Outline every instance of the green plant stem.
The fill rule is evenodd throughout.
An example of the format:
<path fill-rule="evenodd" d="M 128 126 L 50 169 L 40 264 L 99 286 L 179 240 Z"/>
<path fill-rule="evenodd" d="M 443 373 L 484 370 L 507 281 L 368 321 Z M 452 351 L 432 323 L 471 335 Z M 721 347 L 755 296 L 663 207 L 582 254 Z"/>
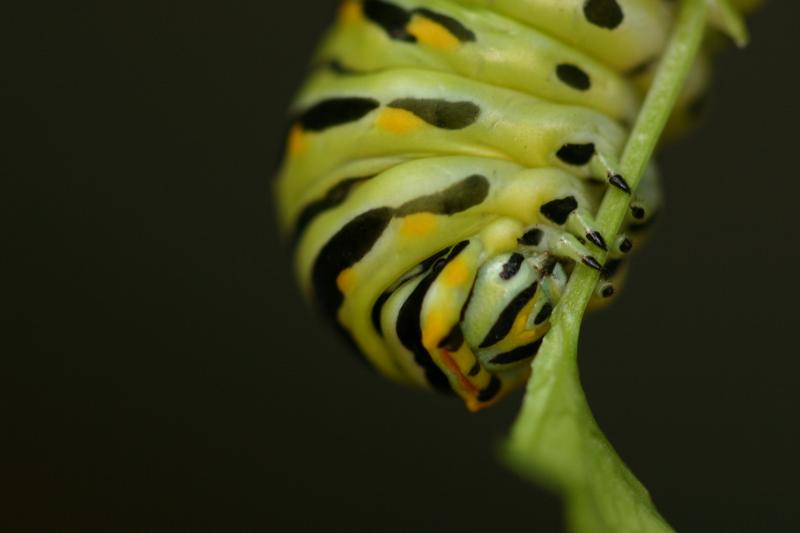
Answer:
<path fill-rule="evenodd" d="M 580 383 L 577 361 L 578 340 L 582 316 L 598 282 L 598 272 L 580 265 L 575 270 L 552 318 L 552 326 L 532 367 L 533 371 L 518 419 L 514 423 L 507 445 L 507 458 L 515 470 L 549 486 L 564 495 L 568 522 L 572 531 L 582 533 L 668 532 L 672 530 L 657 512 L 646 490 L 630 472 L 605 438 L 592 415 Z M 624 150 L 619 170 L 634 191 L 650 159 L 698 52 L 707 22 L 707 0 L 683 0 L 672 36 L 663 56 L 653 83 Z M 606 237 L 617 234 L 629 208 L 630 196 L 610 186 L 596 217 L 600 229 Z"/>

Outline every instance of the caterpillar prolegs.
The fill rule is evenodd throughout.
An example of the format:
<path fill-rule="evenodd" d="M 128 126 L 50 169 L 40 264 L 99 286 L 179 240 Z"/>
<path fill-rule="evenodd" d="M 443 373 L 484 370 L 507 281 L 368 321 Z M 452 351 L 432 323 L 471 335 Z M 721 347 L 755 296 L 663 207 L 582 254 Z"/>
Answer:
<path fill-rule="evenodd" d="M 613 296 L 622 278 L 626 258 L 661 205 L 657 171 L 651 165 L 632 199 L 624 236 L 602 235 L 593 221 L 603 194 L 609 185 L 630 193 L 625 178 L 616 171 L 621 151 L 673 25 L 677 2 L 650 0 L 346 0 L 339 9 L 338 20 L 316 56 L 313 73 L 294 104 L 285 157 L 276 184 L 280 219 L 294 243 L 299 280 L 307 293 L 373 367 L 394 380 L 457 394 L 472 411 L 492 404 L 526 380 L 559 298 L 577 262 L 603 272 L 593 302 L 596 307 Z M 690 123 L 708 78 L 707 53 L 697 63 L 672 118 L 673 132 Z M 734 13 L 731 3 L 720 1 L 720 20 Z M 604 265 L 594 257 L 599 249 L 610 252 Z"/>

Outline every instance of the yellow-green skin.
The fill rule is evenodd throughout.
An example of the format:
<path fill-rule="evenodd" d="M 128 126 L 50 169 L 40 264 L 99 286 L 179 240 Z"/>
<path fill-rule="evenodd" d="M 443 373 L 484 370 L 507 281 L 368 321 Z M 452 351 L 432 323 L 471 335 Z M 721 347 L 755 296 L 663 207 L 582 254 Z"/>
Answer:
<path fill-rule="evenodd" d="M 651 72 L 667 41 L 676 4 L 662 0 L 347 0 L 340 9 L 338 22 L 319 50 L 316 69 L 293 105 L 294 119 L 276 189 L 281 223 L 294 238 L 298 274 L 303 288 L 378 371 L 397 381 L 456 392 L 473 411 L 491 404 L 528 379 L 530 362 L 549 326 L 547 318 L 577 260 L 592 265 L 595 247 L 608 247 L 616 272 L 632 241 L 622 238 L 608 241 L 594 231 L 594 215 L 640 105 Z M 637 230 L 647 222 L 660 202 L 655 171 L 651 168 L 633 202 L 630 229 Z M 675 128 L 686 122 L 687 112 L 706 84 L 706 60 L 699 61 L 676 111 Z M 608 297 L 620 273 L 609 272 L 598 289 L 597 304 Z"/>

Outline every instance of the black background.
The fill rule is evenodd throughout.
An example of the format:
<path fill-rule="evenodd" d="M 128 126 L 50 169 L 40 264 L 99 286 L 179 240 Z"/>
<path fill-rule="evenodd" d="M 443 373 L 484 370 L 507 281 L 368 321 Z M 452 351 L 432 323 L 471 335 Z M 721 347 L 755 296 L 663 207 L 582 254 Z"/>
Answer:
<path fill-rule="evenodd" d="M 471 416 L 457 402 L 396 387 L 362 368 L 303 304 L 269 207 L 269 179 L 284 130 L 283 111 L 304 74 L 306 60 L 333 13 L 333 2 L 109 2 L 33 2 L 10 20 L 16 31 L 3 64 L 11 139 L 2 158 L 2 361 L 0 368 L 0 530 L 448 531 L 559 531 L 560 511 L 557 499 L 515 478 L 493 456 L 519 405 L 518 396 L 487 412 Z M 600 424 L 634 471 L 649 488 L 662 511 L 680 531 L 761 532 L 798 530 L 797 385 L 798 360 L 797 143 L 797 26 L 800 3 L 776 0 L 751 20 L 753 43 L 746 51 L 729 50 L 719 58 L 709 113 L 702 127 L 661 153 L 668 205 L 648 246 L 638 254 L 626 291 L 612 308 L 587 320 L 581 353 L 584 383 Z"/>

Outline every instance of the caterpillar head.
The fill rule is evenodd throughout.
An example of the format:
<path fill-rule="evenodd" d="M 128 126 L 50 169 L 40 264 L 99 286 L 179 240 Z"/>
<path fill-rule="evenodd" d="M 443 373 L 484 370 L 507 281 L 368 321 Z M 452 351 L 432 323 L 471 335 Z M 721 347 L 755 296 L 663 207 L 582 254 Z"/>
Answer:
<path fill-rule="evenodd" d="M 564 243 L 575 238 L 552 228 L 534 227 L 515 239 L 518 245 L 510 249 L 492 251 L 492 242 L 487 242 L 486 233 L 460 243 L 438 258 L 431 267 L 426 281 L 420 283 L 424 297 L 419 310 L 423 357 L 429 354 L 443 382 L 463 399 L 470 410 L 477 410 L 492 404 L 525 382 L 530 373 L 531 362 L 538 352 L 551 325 L 550 320 L 577 260 L 564 254 Z M 609 280 L 600 280 L 595 304 L 608 298 L 607 289 L 611 286 Z M 405 319 L 401 311 L 397 319 L 401 325 Z M 501 228 L 510 229 L 510 225 L 501 223 Z M 413 348 L 412 343 L 406 343 L 406 348 Z M 425 377 L 430 380 L 430 372 Z"/>
<path fill-rule="evenodd" d="M 542 338 L 549 328 L 549 318 L 564 284 L 566 277 L 560 264 L 548 253 L 527 253 L 520 251 L 498 255 L 484 264 L 476 278 L 471 301 L 464 314 L 462 325 L 466 341 L 470 344 L 482 365 L 492 372 L 505 372 L 531 360 L 537 352 Z"/>
<path fill-rule="evenodd" d="M 424 377 L 430 382 L 433 374 L 460 396 L 471 410 L 477 410 L 492 404 L 523 383 L 529 377 L 531 360 L 535 357 L 550 326 L 550 318 L 568 278 L 569 259 L 558 258 L 550 252 L 523 245 L 513 250 L 495 253 L 487 249 L 478 237 L 456 245 L 431 265 L 427 278 L 416 286 L 425 294 L 420 310 L 421 355 L 410 341 L 403 344 L 418 356 L 416 362 L 428 355 L 435 368 Z M 402 326 L 407 320 L 402 307 L 396 316 L 397 324 Z M 413 328 L 400 327 L 401 341 L 407 329 L 413 333 Z M 414 298 L 403 296 L 409 302 Z"/>

